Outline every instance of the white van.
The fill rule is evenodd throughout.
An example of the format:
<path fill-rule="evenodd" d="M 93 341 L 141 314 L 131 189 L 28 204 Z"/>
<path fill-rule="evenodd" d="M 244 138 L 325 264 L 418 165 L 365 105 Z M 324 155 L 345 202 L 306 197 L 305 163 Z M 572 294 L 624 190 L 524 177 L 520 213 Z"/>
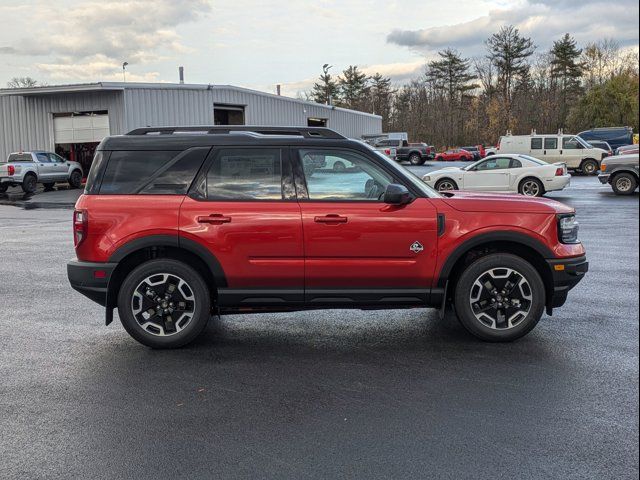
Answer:
<path fill-rule="evenodd" d="M 559 162 L 565 163 L 568 169 L 579 171 L 588 175 L 596 174 L 600 167 L 600 162 L 608 155 L 605 150 L 593 147 L 577 135 L 555 134 L 545 135 L 532 133 L 532 135 L 510 135 L 502 136 L 497 148 L 496 154 L 524 154 L 529 155 L 551 164 Z"/>

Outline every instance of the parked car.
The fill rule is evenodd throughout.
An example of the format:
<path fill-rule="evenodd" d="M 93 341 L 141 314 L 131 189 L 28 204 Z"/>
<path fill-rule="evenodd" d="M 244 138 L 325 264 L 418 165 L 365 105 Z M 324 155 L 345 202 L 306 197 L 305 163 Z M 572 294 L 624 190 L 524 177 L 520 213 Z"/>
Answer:
<path fill-rule="evenodd" d="M 540 135 L 536 134 L 528 135 L 510 135 L 502 136 L 497 147 L 497 154 L 524 154 L 529 155 L 551 164 L 559 162 L 565 163 L 570 170 L 578 171 L 587 175 L 597 174 L 601 160 L 608 155 L 605 150 L 593 147 L 577 135 L 566 135 L 559 134 Z"/>
<path fill-rule="evenodd" d="M 617 148 L 615 152 L 615 156 L 616 155 L 636 154 L 639 153 L 639 146 L 638 144 L 634 144 L 632 145 L 628 145 Z"/>
<path fill-rule="evenodd" d="M 483 157 L 480 151 L 477 146 L 463 146 L 465 147 L 461 147 L 461 149 L 471 153 L 473 155 L 473 159 L 475 160 L 479 160 Z"/>
<path fill-rule="evenodd" d="M 0 163 L 0 193 L 5 193 L 10 186 L 20 186 L 25 193 L 31 193 L 35 191 L 39 182 L 47 188 L 51 188 L 57 183 L 68 183 L 71 188 L 81 188 L 83 173 L 81 165 L 76 162 L 69 161 L 54 153 L 44 151 L 12 152 L 5 161 Z"/>
<path fill-rule="evenodd" d="M 378 149 L 390 149 L 392 152 L 395 151 L 395 160 L 400 162 L 404 161 L 408 161 L 413 165 L 423 165 L 427 160 L 431 160 L 434 156 L 433 152 L 427 144 L 423 143 L 409 143 L 405 140 L 397 139 L 386 139 L 377 142 L 374 146 Z M 390 157 L 394 158 L 391 154 Z"/>
<path fill-rule="evenodd" d="M 632 195 L 638 187 L 639 183 L 639 153 L 628 154 L 610 157 L 604 160 L 601 165 L 601 172 L 598 178 L 602 184 L 610 184 L 614 192 L 619 195 Z"/>
<path fill-rule="evenodd" d="M 437 161 L 473 161 L 475 155 L 463 149 L 451 149 L 436 154 L 435 159 Z"/>
<path fill-rule="evenodd" d="M 449 167 L 423 175 L 423 180 L 429 185 L 439 191 L 459 190 L 505 192 L 519 193 L 523 195 L 537 197 L 542 196 L 547 192 L 561 190 L 570 184 L 571 177 L 568 172 L 565 164 L 561 163 L 551 165 L 529 156 L 500 154 L 483 159 L 466 167 Z"/>
<path fill-rule="evenodd" d="M 590 143 L 591 140 L 597 140 L 606 141 L 614 150 L 619 147 L 625 145 L 633 144 L 633 128 L 626 126 L 624 127 L 607 127 L 590 129 L 579 133 L 578 136 Z"/>
<path fill-rule="evenodd" d="M 490 155 L 494 155 L 498 152 L 498 148 L 496 147 L 486 147 L 485 150 L 485 157 L 492 156 Z"/>
<path fill-rule="evenodd" d="M 614 152 L 611 146 L 605 141 L 595 140 L 590 141 L 586 142 L 593 147 L 602 149 L 606 151 L 608 156 L 610 156 L 614 154 Z"/>
<path fill-rule="evenodd" d="M 106 308 L 106 324 L 111 323 L 116 306 L 124 328 L 139 342 L 155 348 L 179 347 L 193 341 L 203 330 L 212 314 L 265 312 L 328 308 L 359 308 L 372 309 L 432 307 L 443 310 L 453 303 L 461 324 L 476 337 L 490 341 L 511 341 L 528 333 L 546 312 L 564 305 L 568 291 L 582 279 L 588 268 L 573 207 L 544 199 L 523 199 L 512 196 L 454 192 L 441 195 L 407 170 L 363 142 L 350 140 L 327 128 L 267 127 L 223 127 L 196 127 L 141 128 L 124 135 L 105 138 L 97 148 L 83 196 L 78 199 L 73 218 L 73 235 L 77 259 L 68 263 L 68 276 L 72 287 Z M 309 175 L 304 167 L 310 156 L 342 159 L 356 167 L 338 172 L 315 170 Z"/>

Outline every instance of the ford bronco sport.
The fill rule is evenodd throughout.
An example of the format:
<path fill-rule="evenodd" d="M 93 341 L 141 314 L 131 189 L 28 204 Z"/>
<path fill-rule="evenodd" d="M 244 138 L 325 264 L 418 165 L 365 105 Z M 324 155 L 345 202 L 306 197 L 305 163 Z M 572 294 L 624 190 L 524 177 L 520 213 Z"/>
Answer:
<path fill-rule="evenodd" d="M 72 287 L 106 308 L 106 324 L 111 323 L 116 306 L 124 328 L 139 342 L 157 349 L 183 346 L 198 337 L 213 314 L 335 308 L 375 309 L 429 307 L 445 310 L 452 307 L 463 326 L 473 335 L 487 341 L 511 341 L 528 333 L 543 315 L 564 304 L 569 290 L 580 281 L 588 268 L 573 209 L 552 200 L 503 195 L 456 192 L 438 193 L 405 169 L 367 145 L 325 128 L 245 127 L 176 127 L 136 129 L 127 135 L 108 137 L 99 145 L 86 184 L 72 217 L 77 260 L 68 263 L 68 276 Z M 317 167 L 342 162 L 344 169 Z"/>

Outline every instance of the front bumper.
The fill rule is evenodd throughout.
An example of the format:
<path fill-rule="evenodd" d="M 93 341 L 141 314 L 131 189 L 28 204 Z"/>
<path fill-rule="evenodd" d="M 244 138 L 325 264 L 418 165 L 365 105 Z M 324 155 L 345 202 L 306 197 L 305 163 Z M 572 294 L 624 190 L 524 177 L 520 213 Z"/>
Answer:
<path fill-rule="evenodd" d="M 605 185 L 608 184 L 611 176 L 610 174 L 602 174 L 598 175 L 598 178 L 601 183 Z"/>
<path fill-rule="evenodd" d="M 553 281 L 553 291 L 550 299 L 548 299 L 547 306 L 548 309 L 558 308 L 564 305 L 569 291 L 575 287 L 583 278 L 588 271 L 589 265 L 584 255 L 580 257 L 561 259 L 555 259 L 547 260 L 552 273 Z"/>
<path fill-rule="evenodd" d="M 100 263 L 76 261 L 75 260 L 67 262 L 67 268 L 68 278 L 72 288 L 101 305 L 106 306 L 108 287 L 111 276 L 117 265 L 116 263 Z"/>

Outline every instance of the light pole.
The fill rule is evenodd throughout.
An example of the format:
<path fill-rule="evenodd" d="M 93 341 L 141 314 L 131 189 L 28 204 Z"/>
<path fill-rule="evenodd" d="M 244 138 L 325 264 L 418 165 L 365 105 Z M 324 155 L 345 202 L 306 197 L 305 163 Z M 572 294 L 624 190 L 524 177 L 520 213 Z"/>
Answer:
<path fill-rule="evenodd" d="M 332 100 L 330 92 L 328 87 L 330 78 L 329 75 L 329 70 L 333 67 L 327 63 L 325 64 L 324 64 L 322 68 L 323 70 L 325 83 L 327 84 L 327 93 L 326 91 L 327 96 L 326 101 L 327 105 L 331 105 L 332 104 Z"/>
<path fill-rule="evenodd" d="M 128 66 L 128 62 L 124 61 L 122 65 L 123 73 L 123 82 L 126 82 L 126 67 Z"/>

